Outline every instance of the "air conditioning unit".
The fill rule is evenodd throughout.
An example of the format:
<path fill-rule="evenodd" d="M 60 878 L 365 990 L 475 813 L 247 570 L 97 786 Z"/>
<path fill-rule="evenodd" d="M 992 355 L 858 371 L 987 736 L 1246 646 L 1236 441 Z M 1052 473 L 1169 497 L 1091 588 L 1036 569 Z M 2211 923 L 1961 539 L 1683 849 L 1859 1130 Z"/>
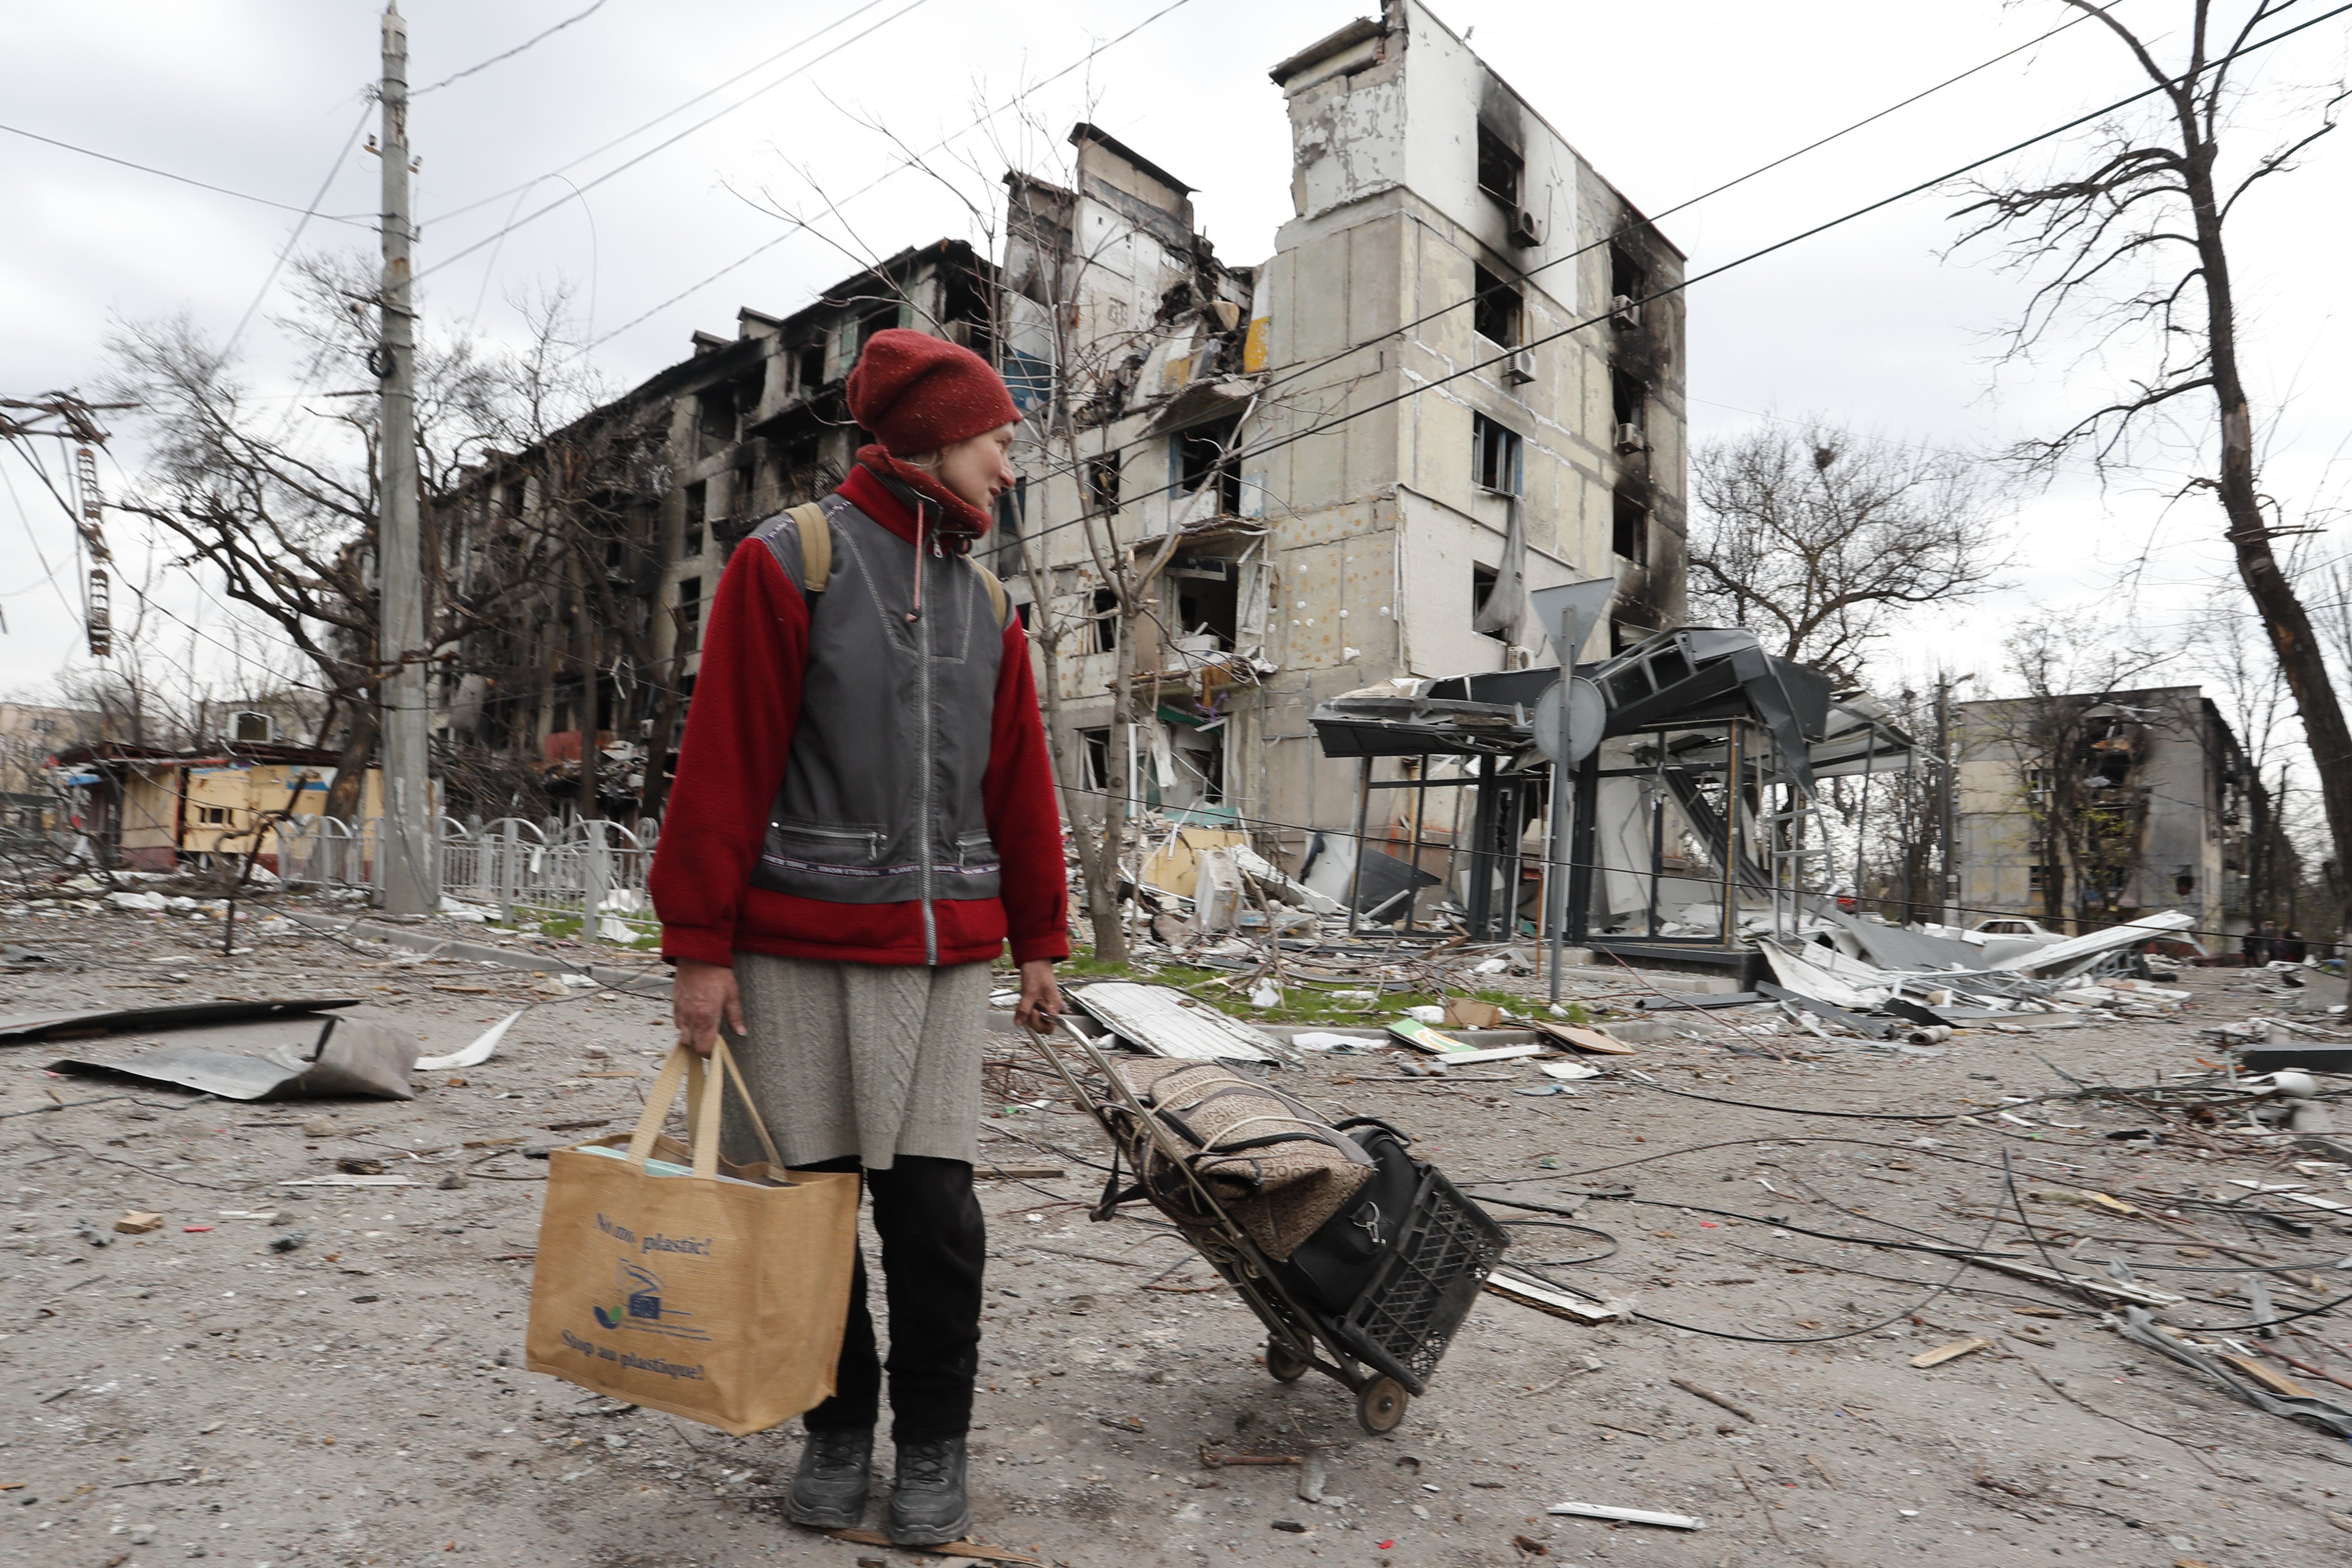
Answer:
<path fill-rule="evenodd" d="M 1618 295 L 1612 298 L 1610 308 L 1611 319 L 1615 326 L 1628 330 L 1637 329 L 1641 323 L 1641 303 L 1630 295 Z"/>
<path fill-rule="evenodd" d="M 1545 225 L 1543 219 L 1530 210 L 1522 207 L 1514 209 L 1509 224 L 1507 237 L 1512 245 L 1523 247 L 1531 247 L 1542 245 L 1545 239 Z"/>
<path fill-rule="evenodd" d="M 1622 455 L 1630 455 L 1646 451 L 1649 445 L 1640 424 L 1628 423 L 1616 425 L 1614 439 L 1615 450 Z"/>
<path fill-rule="evenodd" d="M 1503 374 L 1506 381 L 1514 384 L 1525 384 L 1532 382 L 1538 378 L 1533 350 L 1522 348 L 1512 351 L 1504 364 Z"/>

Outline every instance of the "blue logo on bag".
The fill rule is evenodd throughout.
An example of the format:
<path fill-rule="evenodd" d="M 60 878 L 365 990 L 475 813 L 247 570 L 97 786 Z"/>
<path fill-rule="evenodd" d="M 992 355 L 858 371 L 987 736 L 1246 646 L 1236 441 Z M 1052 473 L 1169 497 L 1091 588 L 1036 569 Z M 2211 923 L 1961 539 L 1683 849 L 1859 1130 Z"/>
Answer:
<path fill-rule="evenodd" d="M 709 1334 L 681 1321 L 695 1315 L 665 1302 L 661 1278 L 642 1266 L 623 1259 L 619 1263 L 617 1287 L 621 1301 L 613 1309 L 600 1304 L 592 1308 L 598 1324 L 609 1331 L 628 1328 L 688 1339 L 709 1340 Z"/>

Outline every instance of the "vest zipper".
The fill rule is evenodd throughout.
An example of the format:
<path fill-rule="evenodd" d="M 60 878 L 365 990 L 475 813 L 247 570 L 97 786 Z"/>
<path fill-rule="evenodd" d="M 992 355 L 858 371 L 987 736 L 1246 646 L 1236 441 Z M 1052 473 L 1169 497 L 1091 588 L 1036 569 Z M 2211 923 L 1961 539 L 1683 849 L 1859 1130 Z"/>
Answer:
<path fill-rule="evenodd" d="M 921 918 L 923 926 L 927 966 L 938 967 L 938 940 L 933 897 L 932 799 L 934 736 L 929 622 L 921 612 L 923 581 L 927 562 L 924 542 L 926 509 L 919 500 L 916 507 L 913 606 L 919 665 L 919 778 L 917 821 Z"/>

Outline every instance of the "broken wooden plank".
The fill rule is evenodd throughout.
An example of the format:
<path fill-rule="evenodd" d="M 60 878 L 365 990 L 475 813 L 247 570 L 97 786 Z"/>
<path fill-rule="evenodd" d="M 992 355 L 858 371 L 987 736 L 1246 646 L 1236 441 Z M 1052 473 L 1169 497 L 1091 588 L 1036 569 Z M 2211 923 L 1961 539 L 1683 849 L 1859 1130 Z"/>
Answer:
<path fill-rule="evenodd" d="M 1963 1258 L 1968 1262 L 2017 1277 L 2084 1291 L 2152 1308 L 2176 1305 L 2188 1298 L 2146 1288 L 2093 1277 L 2064 1272 L 1992 1254 L 1955 1252 L 1948 1255 Z"/>
<path fill-rule="evenodd" d="M 1757 1423 L 1759 1419 L 1755 1414 L 1727 1397 L 1680 1377 L 1673 1377 L 1668 1380 L 1675 1386 L 1695 1396 L 1718 1406 L 1751 1423 Z"/>
<path fill-rule="evenodd" d="M 1634 1315 L 1631 1304 L 1621 1300 L 1601 1301 L 1499 1268 L 1489 1274 L 1485 1283 L 1485 1289 L 1526 1305 L 1590 1326 L 1612 1322 L 1631 1321 Z"/>
<path fill-rule="evenodd" d="M 2214 1357 L 2278 1396 L 2297 1398 L 2316 1398 L 2320 1396 L 2300 1383 L 2275 1371 L 2255 1358 L 2231 1354 L 2219 1354 Z"/>
<path fill-rule="evenodd" d="M 1629 1055 L 1636 1053 L 1634 1047 L 1608 1035 L 1602 1030 L 1538 1019 L 1530 1025 L 1536 1031 L 1579 1051 L 1597 1054 Z"/>
<path fill-rule="evenodd" d="M 1910 1358 L 1910 1365 L 1919 1369 L 1931 1368 L 1976 1352 L 1992 1347 L 1996 1342 L 1988 1336 L 1976 1335 L 1951 1342 Z"/>
<path fill-rule="evenodd" d="M 1645 1524 L 1686 1531 L 1696 1531 L 1704 1528 L 1704 1521 L 1695 1517 L 1653 1511 L 1569 1501 L 1549 1507 L 1547 1514 L 1589 1518 L 1617 1522 Z"/>
<path fill-rule="evenodd" d="M 982 1165 L 974 1166 L 972 1175 L 979 1179 L 1010 1179 L 1013 1180 L 1058 1178 L 1066 1175 L 1066 1169 L 1060 1166 L 1029 1165 L 992 1166 Z"/>

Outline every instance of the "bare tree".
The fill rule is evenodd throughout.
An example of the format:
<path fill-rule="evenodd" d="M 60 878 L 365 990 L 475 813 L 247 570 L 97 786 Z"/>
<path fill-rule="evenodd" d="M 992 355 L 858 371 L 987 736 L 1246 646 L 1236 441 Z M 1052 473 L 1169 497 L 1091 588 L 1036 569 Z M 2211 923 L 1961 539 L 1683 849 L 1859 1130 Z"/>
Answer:
<path fill-rule="evenodd" d="M 1996 535 L 2007 496 L 1989 466 L 1958 453 L 1891 441 L 1815 417 L 1792 427 L 1780 424 L 1700 446 L 1692 460 L 1695 501 L 1688 560 L 1691 618 L 1754 629 L 1773 651 L 1855 680 L 1870 650 L 1911 606 L 1967 600 L 1991 588 L 2002 565 Z"/>
<path fill-rule="evenodd" d="M 2294 131 L 2250 158 L 2225 159 L 2224 136 L 2240 97 L 2237 59 L 2293 6 L 2293 0 L 2244 0 L 2231 7 L 2194 0 L 2172 12 L 2177 25 L 2158 36 L 2091 0 L 2057 0 L 2105 28 L 2153 86 L 2145 111 L 2125 110 L 2098 127 L 2078 157 L 2039 181 L 1973 187 L 1976 197 L 1960 210 L 1964 243 L 2002 240 L 2010 264 L 2041 277 L 2009 339 L 2011 355 L 2030 359 L 2050 345 L 2054 329 L 2073 319 L 2088 325 L 2088 354 L 2138 361 L 2119 386 L 2055 434 L 2026 444 L 2018 455 L 2045 470 L 2081 456 L 2105 470 L 2153 448 L 2169 454 L 2187 470 L 2179 489 L 2214 496 L 2242 586 L 2260 617 L 2310 745 L 2337 863 L 2352 853 L 2352 736 L 2321 638 L 2273 542 L 2281 529 L 2258 471 L 2257 430 L 2270 412 L 2254 409 L 2242 361 L 2228 225 L 2242 201 L 2261 182 L 2295 168 L 2298 155 L 2335 128 L 2345 88 L 2326 90 Z"/>
<path fill-rule="evenodd" d="M 227 599 L 248 609 L 303 660 L 329 716 L 317 739 L 329 743 L 331 723 L 341 723 L 341 757 L 324 810 L 347 820 L 356 815 L 376 745 L 378 685 L 382 676 L 374 561 L 378 498 L 378 443 L 372 383 L 373 267 L 356 256 L 320 256 L 297 264 L 296 308 L 278 323 L 306 352 L 305 389 L 289 408 L 256 395 L 237 367 L 185 318 L 121 324 L 108 341 L 114 392 L 139 403 L 150 440 L 150 463 L 117 507 L 155 523 L 186 563 L 213 569 Z M 428 496 L 446 492 L 465 467 L 498 447 L 521 445 L 579 400 L 551 373 L 560 361 L 560 298 L 539 319 L 536 342 L 520 357 L 489 353 L 466 337 L 428 342 L 418 354 L 418 436 L 421 476 Z M 483 571 L 447 544 L 442 519 L 427 509 L 428 657 L 448 658 L 467 632 L 503 627 L 515 588 L 545 581 L 550 551 L 541 543 L 490 555 Z M 591 485 L 594 477 L 576 464 L 569 477 Z"/>

